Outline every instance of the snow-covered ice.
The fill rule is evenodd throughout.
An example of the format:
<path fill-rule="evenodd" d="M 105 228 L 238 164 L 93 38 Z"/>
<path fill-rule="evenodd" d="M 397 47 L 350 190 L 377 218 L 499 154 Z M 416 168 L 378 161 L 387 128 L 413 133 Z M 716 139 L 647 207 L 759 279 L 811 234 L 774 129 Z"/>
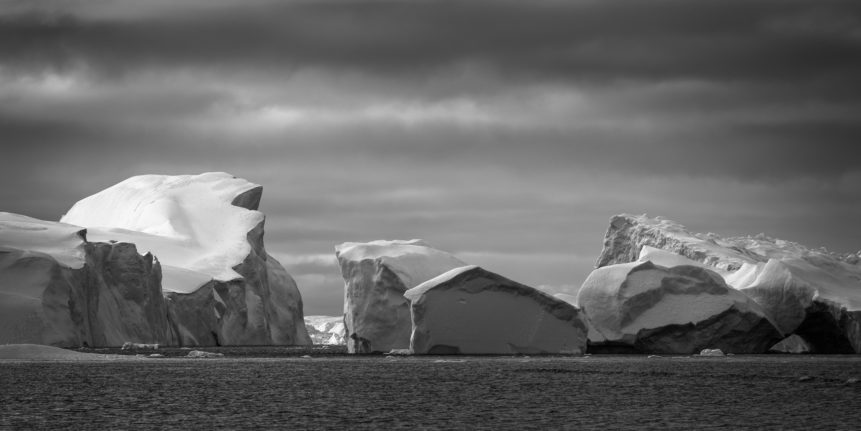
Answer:
<path fill-rule="evenodd" d="M 762 258 L 746 250 L 735 250 L 715 234 L 696 234 L 689 232 L 681 224 L 658 217 L 650 218 L 645 215 L 638 216 L 625 214 L 612 217 L 604 239 L 604 247 L 596 263 L 596 268 L 613 264 L 637 261 L 644 245 L 672 252 L 721 270 L 730 271 L 740 268 L 742 264 L 763 261 Z"/>
<path fill-rule="evenodd" d="M 809 343 L 799 336 L 795 334 L 793 334 L 780 341 L 769 349 L 769 352 L 798 354 L 805 353 L 810 353 L 813 349 Z"/>
<path fill-rule="evenodd" d="M 453 269 L 407 291 L 404 296 L 411 301 L 412 331 L 410 350 L 416 354 L 583 354 L 586 349 L 586 326 L 577 309 L 569 303 L 476 266 L 471 265 Z"/>
<path fill-rule="evenodd" d="M 185 357 L 192 358 L 217 358 L 224 357 L 223 353 L 192 350 Z"/>
<path fill-rule="evenodd" d="M 166 319 L 166 305 L 160 289 L 161 272 L 157 261 L 150 254 L 140 255 L 133 244 L 88 242 L 86 229 L 68 224 L 45 221 L 8 213 L 0 213 L 0 343 L 28 343 L 64 346 L 90 346 L 119 345 L 128 340 L 150 343 L 170 343 L 171 335 Z"/>
<path fill-rule="evenodd" d="M 242 263 L 251 250 L 247 237 L 248 233 L 265 220 L 263 214 L 256 209 L 262 187 L 224 173 L 207 173 L 199 175 L 147 175 L 135 176 L 79 201 L 61 218 L 60 222 L 87 227 L 90 241 L 118 241 L 134 243 L 141 252 L 151 252 L 159 258 L 164 271 L 163 288 L 166 292 L 190 293 L 210 280 L 227 281 L 243 278 L 232 268 Z M 236 206 L 233 202 L 253 204 L 248 207 Z"/>
<path fill-rule="evenodd" d="M 0 342 L 35 342 L 60 345 L 118 346 L 126 341 L 172 345 L 227 345 L 310 344 L 303 320 L 300 294 L 294 280 L 274 258 L 267 254 L 263 243 L 264 215 L 257 210 L 263 187 L 224 173 L 207 173 L 199 175 L 142 175 L 131 178 L 76 203 L 58 224 L 0 212 L 0 306 L 2 325 Z"/>
<path fill-rule="evenodd" d="M 262 187 L 229 174 L 216 172 L 197 175 L 147 175 L 135 176 L 76 203 L 61 220 L 88 227 L 92 237 L 101 241 L 129 241 L 159 257 L 163 272 L 162 287 L 168 302 L 168 316 L 182 345 L 237 345 L 310 344 L 302 316 L 300 293 L 293 279 L 273 257 L 267 254 L 263 243 L 264 215 L 257 209 L 262 196 Z"/>
<path fill-rule="evenodd" d="M 762 353 L 782 337 L 757 304 L 743 294 L 727 286 L 718 273 L 698 266 L 684 265 L 665 267 L 647 261 L 612 265 L 599 268 L 592 272 L 583 284 L 577 300 L 590 322 L 590 341 L 596 346 L 628 346 L 633 350 L 647 353 L 692 354 L 706 348 L 717 347 L 732 353 Z"/>
<path fill-rule="evenodd" d="M 685 258 L 689 264 L 707 267 L 721 274 L 730 286 L 742 292 L 759 304 L 782 333 L 799 335 L 812 345 L 814 351 L 824 353 L 861 353 L 861 268 L 857 253 L 839 254 L 822 249 L 810 249 L 800 244 L 763 235 L 723 238 L 714 234 L 700 234 L 687 231 L 682 225 L 668 220 L 643 216 L 621 215 L 611 218 L 598 266 L 648 260 L 658 264 L 678 263 Z"/>
<path fill-rule="evenodd" d="M 85 262 L 84 244 L 86 240 L 86 229 L 70 224 L 46 221 L 8 212 L 0 212 L 0 252 L 26 251 L 28 255 L 48 255 L 61 265 L 73 269 L 81 268 Z"/>
<path fill-rule="evenodd" d="M 699 354 L 699 356 L 716 357 L 722 357 L 726 356 L 722 350 L 720 349 L 703 349 Z"/>
<path fill-rule="evenodd" d="M 312 340 L 313 344 L 336 345 L 346 345 L 345 334 L 346 333 L 343 316 L 317 316 L 305 316 L 304 319 L 307 330 Z"/>
<path fill-rule="evenodd" d="M 411 326 L 409 303 L 403 296 L 404 292 L 431 278 L 467 264 L 450 254 L 433 248 L 420 240 L 380 240 L 364 243 L 344 243 L 335 248 L 345 283 L 344 310 L 348 353 L 388 352 L 393 349 L 409 349 Z"/>

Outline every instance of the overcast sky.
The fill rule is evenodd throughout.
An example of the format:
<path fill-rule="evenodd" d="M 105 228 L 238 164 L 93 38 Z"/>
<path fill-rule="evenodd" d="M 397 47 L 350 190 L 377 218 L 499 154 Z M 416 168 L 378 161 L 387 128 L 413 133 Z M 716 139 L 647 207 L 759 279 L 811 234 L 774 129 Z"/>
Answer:
<path fill-rule="evenodd" d="M 210 1 L 0 1 L 0 210 L 56 221 L 74 202 L 137 173 L 183 174 L 222 170 L 263 185 L 267 248 L 295 276 L 303 295 L 306 314 L 341 314 L 343 285 L 332 248 L 343 241 L 422 238 L 436 247 L 515 280 L 552 291 L 579 286 L 599 255 L 608 218 L 622 212 L 665 216 L 698 231 L 728 236 L 760 233 L 843 252 L 861 250 L 861 5 L 858 1 L 677 0 L 513 1 Z"/>

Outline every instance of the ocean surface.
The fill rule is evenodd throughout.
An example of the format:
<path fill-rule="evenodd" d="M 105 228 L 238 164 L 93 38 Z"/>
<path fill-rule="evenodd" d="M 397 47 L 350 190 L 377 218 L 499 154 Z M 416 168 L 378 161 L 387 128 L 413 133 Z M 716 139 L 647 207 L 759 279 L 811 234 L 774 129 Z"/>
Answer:
<path fill-rule="evenodd" d="M 861 356 L 797 356 L 775 355 L 719 357 L 660 357 L 596 355 L 584 357 L 407 357 L 314 355 L 310 357 L 230 357 L 211 359 L 172 358 L 89 362 L 0 361 L 0 429 L 523 429 L 861 429 Z"/>

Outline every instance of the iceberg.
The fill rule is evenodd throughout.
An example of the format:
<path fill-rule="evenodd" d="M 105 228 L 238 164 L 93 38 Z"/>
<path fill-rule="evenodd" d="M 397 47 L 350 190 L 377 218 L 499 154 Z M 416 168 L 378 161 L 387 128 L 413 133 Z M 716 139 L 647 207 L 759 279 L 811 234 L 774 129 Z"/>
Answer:
<path fill-rule="evenodd" d="M 162 287 L 168 306 L 168 318 L 181 345 L 290 345 L 311 344 L 303 322 L 301 297 L 295 282 L 278 262 L 266 252 L 263 241 L 265 216 L 258 209 L 263 187 L 225 173 L 205 173 L 198 175 L 144 175 L 133 177 L 78 202 L 61 218 L 61 222 L 88 227 L 93 239 L 101 241 L 126 241 L 156 255 L 161 263 L 163 276 Z"/>
<path fill-rule="evenodd" d="M 119 346 L 128 340 L 144 343 L 170 344 L 174 339 L 166 318 L 167 305 L 161 291 L 161 269 L 158 261 L 151 253 L 139 254 L 134 244 L 122 242 L 88 242 L 86 229 L 69 224 L 45 221 L 10 213 L 0 213 L 0 343 L 19 344 L 40 344 L 64 347 L 91 346 Z"/>
<path fill-rule="evenodd" d="M 133 177 L 76 203 L 58 224 L 7 213 L 0 214 L 0 330 L 0 342 L 27 342 L 65 346 L 119 346 L 126 342 L 153 344 L 199 346 L 226 345 L 292 345 L 311 344 L 303 321 L 301 296 L 294 281 L 279 262 L 266 252 L 263 241 L 265 216 L 257 210 L 263 187 L 224 173 L 207 173 L 199 175 L 145 175 Z"/>
<path fill-rule="evenodd" d="M 811 345 L 798 335 L 793 334 L 773 346 L 769 350 L 769 352 L 776 353 L 786 353 L 795 354 L 810 353 L 812 349 Z"/>
<path fill-rule="evenodd" d="M 381 240 L 364 243 L 347 242 L 336 247 L 336 254 L 345 283 L 344 316 L 347 349 L 349 353 L 383 353 L 398 349 L 408 349 L 410 344 L 411 322 L 409 302 L 403 295 L 409 289 L 450 270 L 467 265 L 451 254 L 432 248 L 421 240 L 414 239 L 409 241 L 399 240 L 388 241 Z"/>
<path fill-rule="evenodd" d="M 622 351 L 664 354 L 695 354 L 707 348 L 716 348 L 729 353 L 763 353 L 783 337 L 758 304 L 743 294 L 727 286 L 722 277 L 714 271 L 691 265 L 665 267 L 646 261 L 604 266 L 593 271 L 585 281 L 576 299 L 589 321 L 590 350 L 597 352 L 617 352 Z"/>
<path fill-rule="evenodd" d="M 720 273 L 729 285 L 753 299 L 782 333 L 799 335 L 817 353 L 861 353 L 861 267 L 858 253 L 838 254 L 822 249 L 810 249 L 799 244 L 762 235 L 724 238 L 717 235 L 692 233 L 679 224 L 665 219 L 630 215 L 618 215 L 611 218 L 597 267 L 644 260 L 667 263 L 673 254 Z"/>
<path fill-rule="evenodd" d="M 453 269 L 407 291 L 404 295 L 411 303 L 412 329 L 410 351 L 414 354 L 583 354 L 586 349 L 586 326 L 577 308 L 564 301 L 473 265 Z"/>
<path fill-rule="evenodd" d="M 343 316 L 305 316 L 304 319 L 307 330 L 312 340 L 313 344 L 318 345 L 342 345 L 346 344 L 345 337 L 346 333 Z"/>

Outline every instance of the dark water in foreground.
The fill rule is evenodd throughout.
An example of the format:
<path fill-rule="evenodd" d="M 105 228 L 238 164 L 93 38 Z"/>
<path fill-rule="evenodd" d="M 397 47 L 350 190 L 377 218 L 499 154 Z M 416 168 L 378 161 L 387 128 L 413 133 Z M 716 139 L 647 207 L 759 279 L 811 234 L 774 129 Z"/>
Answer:
<path fill-rule="evenodd" d="M 100 362 L 0 362 L 0 428 L 5 429 L 135 429 L 241 429 L 264 428 L 289 429 L 379 429 L 390 428 L 499 429 L 700 429 L 707 428 L 742 429 L 861 429 L 861 382 L 850 381 L 861 377 L 861 356 L 784 356 L 768 355 L 719 358 L 649 358 L 642 356 L 596 356 L 580 358 L 524 357 L 365 357 L 181 359 L 177 358 Z"/>

